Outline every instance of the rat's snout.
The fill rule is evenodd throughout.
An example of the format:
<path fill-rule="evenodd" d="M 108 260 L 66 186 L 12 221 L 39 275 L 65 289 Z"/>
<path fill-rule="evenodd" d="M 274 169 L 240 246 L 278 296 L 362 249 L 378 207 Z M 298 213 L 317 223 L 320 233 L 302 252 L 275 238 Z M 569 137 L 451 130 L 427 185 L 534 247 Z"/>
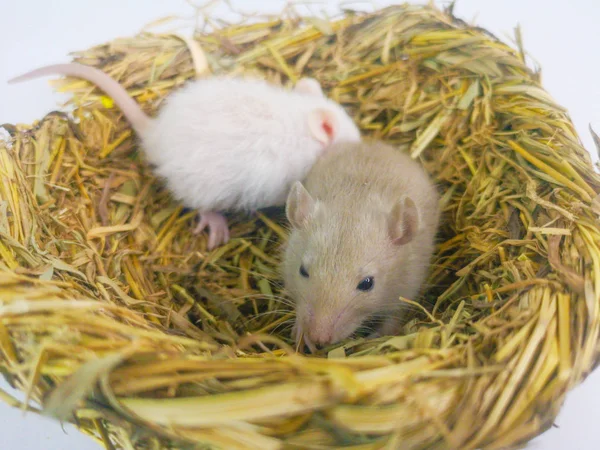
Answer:
<path fill-rule="evenodd" d="M 300 343 L 302 340 L 313 353 L 317 350 L 330 345 L 334 344 L 348 335 L 342 330 L 340 330 L 340 325 L 345 322 L 343 318 L 344 307 L 341 311 L 332 310 L 328 308 L 323 308 L 322 305 L 307 305 L 298 311 L 296 330 L 296 342 Z"/>
<path fill-rule="evenodd" d="M 306 342 L 309 347 L 313 346 L 319 348 L 332 344 L 334 340 L 334 322 L 327 317 L 312 316 L 308 321 L 307 325 L 304 327 L 305 331 L 305 338 Z"/>
<path fill-rule="evenodd" d="M 306 337 L 310 340 L 311 344 L 312 342 L 318 349 L 332 343 L 333 333 L 331 329 L 320 329 L 316 330 L 310 327 L 309 326 Z"/>

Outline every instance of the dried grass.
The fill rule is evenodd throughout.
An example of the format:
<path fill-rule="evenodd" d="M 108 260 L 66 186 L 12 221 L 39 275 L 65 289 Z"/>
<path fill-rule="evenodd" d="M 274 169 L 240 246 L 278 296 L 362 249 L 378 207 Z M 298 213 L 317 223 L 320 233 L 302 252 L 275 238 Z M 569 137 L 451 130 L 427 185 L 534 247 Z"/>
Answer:
<path fill-rule="evenodd" d="M 289 326 L 291 315 L 276 268 L 286 232 L 281 210 L 232 219 L 234 240 L 209 254 L 204 239 L 191 236 L 193 214 L 175 204 L 144 162 L 128 124 L 103 94 L 82 80 L 62 80 L 62 89 L 74 93 L 74 118 L 54 112 L 32 126 L 4 126 L 13 136 L 0 145 L 0 370 L 11 384 L 44 406 L 44 413 L 74 423 L 109 449 L 202 448 L 206 446 L 231 449 L 324 448 L 381 449 L 503 448 L 518 445 L 550 426 L 568 389 L 583 379 L 598 361 L 600 273 L 600 236 L 597 195 L 600 183 L 566 113 L 542 88 L 537 75 L 525 66 L 523 48 L 515 49 L 433 7 L 396 6 L 368 15 L 349 13 L 333 23 L 312 20 L 308 25 L 293 17 L 227 27 L 195 37 L 204 52 L 176 36 L 145 34 L 115 41 L 77 54 L 75 59 L 110 73 L 152 114 L 168 94 L 208 66 L 213 73 L 253 73 L 282 84 L 309 74 L 319 79 L 331 97 L 348 107 L 368 137 L 383 139 L 420 158 L 444 191 L 445 222 L 427 293 L 421 301 L 427 311 L 410 302 L 415 314 L 402 336 L 369 341 L 359 340 L 328 350 L 328 358 L 301 356 L 290 347 Z M 3 392 L 0 397 L 11 404 L 34 410 Z"/>

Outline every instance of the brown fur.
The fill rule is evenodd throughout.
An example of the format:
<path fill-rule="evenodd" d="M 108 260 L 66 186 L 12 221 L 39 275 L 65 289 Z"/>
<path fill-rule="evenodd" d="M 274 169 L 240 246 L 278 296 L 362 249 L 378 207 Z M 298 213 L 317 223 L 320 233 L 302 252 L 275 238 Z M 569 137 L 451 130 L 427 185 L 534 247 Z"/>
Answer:
<path fill-rule="evenodd" d="M 381 334 L 396 333 L 402 308 L 399 297 L 415 298 L 427 274 L 439 221 L 439 194 L 421 166 L 407 155 L 383 143 L 359 143 L 355 144 L 340 144 L 339 148 L 333 148 L 315 164 L 303 184 L 297 183 L 288 196 L 287 213 L 292 225 L 292 232 L 286 248 L 282 267 L 285 284 L 297 305 L 296 340 L 303 334 L 308 345 L 334 343 L 351 336 L 363 322 L 376 313 L 382 320 L 377 332 Z M 375 281 L 372 291 L 364 292 L 357 289 L 358 283 L 366 276 L 373 276 Z M 310 277 L 303 278 L 299 272 L 302 263 Z"/>

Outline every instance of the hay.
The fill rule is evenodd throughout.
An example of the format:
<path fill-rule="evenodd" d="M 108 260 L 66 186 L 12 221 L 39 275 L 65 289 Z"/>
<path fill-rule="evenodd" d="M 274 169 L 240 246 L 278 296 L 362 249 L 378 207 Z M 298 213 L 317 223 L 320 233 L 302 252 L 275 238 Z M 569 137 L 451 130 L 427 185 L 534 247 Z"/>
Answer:
<path fill-rule="evenodd" d="M 175 204 L 144 162 L 128 124 L 103 94 L 81 80 L 62 80 L 62 89 L 74 93 L 74 120 L 61 113 L 52 113 L 32 127 L 4 126 L 13 135 L 0 148 L 0 368 L 7 381 L 28 395 L 25 404 L 2 392 L 5 402 L 33 410 L 29 399 L 44 404 L 44 413 L 74 423 L 109 449 L 192 448 L 263 449 L 288 448 L 418 449 L 425 448 L 499 448 L 519 444 L 551 426 L 567 390 L 585 378 L 598 360 L 600 273 L 600 232 L 597 201 L 600 183 L 566 113 L 540 86 L 538 75 L 525 66 L 523 48 L 515 49 L 433 7 L 396 6 L 368 15 L 349 13 L 335 22 L 312 21 L 307 26 L 294 17 L 229 27 L 196 36 L 207 58 L 176 36 L 143 34 L 78 53 L 74 59 L 100 68 L 118 79 L 151 114 L 167 95 L 208 64 L 213 73 L 253 73 L 282 84 L 309 74 L 319 79 L 331 97 L 348 107 L 368 137 L 383 139 L 421 159 L 443 189 L 445 223 L 425 296 L 409 308 L 415 311 L 402 336 L 368 341 L 359 339 L 328 350 L 328 359 L 294 354 L 289 337 L 291 313 L 276 270 L 280 244 L 286 240 L 285 223 L 279 210 L 233 220 L 233 241 L 208 254 L 204 239 L 190 236 L 193 214 Z"/>

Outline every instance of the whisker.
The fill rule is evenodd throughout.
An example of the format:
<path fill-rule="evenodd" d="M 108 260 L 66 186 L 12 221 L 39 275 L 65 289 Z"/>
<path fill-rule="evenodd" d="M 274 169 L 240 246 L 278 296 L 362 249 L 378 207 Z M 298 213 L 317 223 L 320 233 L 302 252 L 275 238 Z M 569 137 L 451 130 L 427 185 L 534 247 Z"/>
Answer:
<path fill-rule="evenodd" d="M 262 318 L 269 315 L 283 315 L 281 316 L 288 314 L 292 312 L 291 310 L 274 310 L 270 311 L 267 311 L 256 314 L 253 314 L 250 320 L 254 320 L 257 319 Z"/>
<path fill-rule="evenodd" d="M 278 332 L 278 331 L 281 327 L 281 332 L 284 333 L 290 332 L 290 334 L 293 328 L 294 324 L 294 323 L 289 324 L 284 322 L 284 323 L 278 325 L 273 329 L 273 333 Z"/>

